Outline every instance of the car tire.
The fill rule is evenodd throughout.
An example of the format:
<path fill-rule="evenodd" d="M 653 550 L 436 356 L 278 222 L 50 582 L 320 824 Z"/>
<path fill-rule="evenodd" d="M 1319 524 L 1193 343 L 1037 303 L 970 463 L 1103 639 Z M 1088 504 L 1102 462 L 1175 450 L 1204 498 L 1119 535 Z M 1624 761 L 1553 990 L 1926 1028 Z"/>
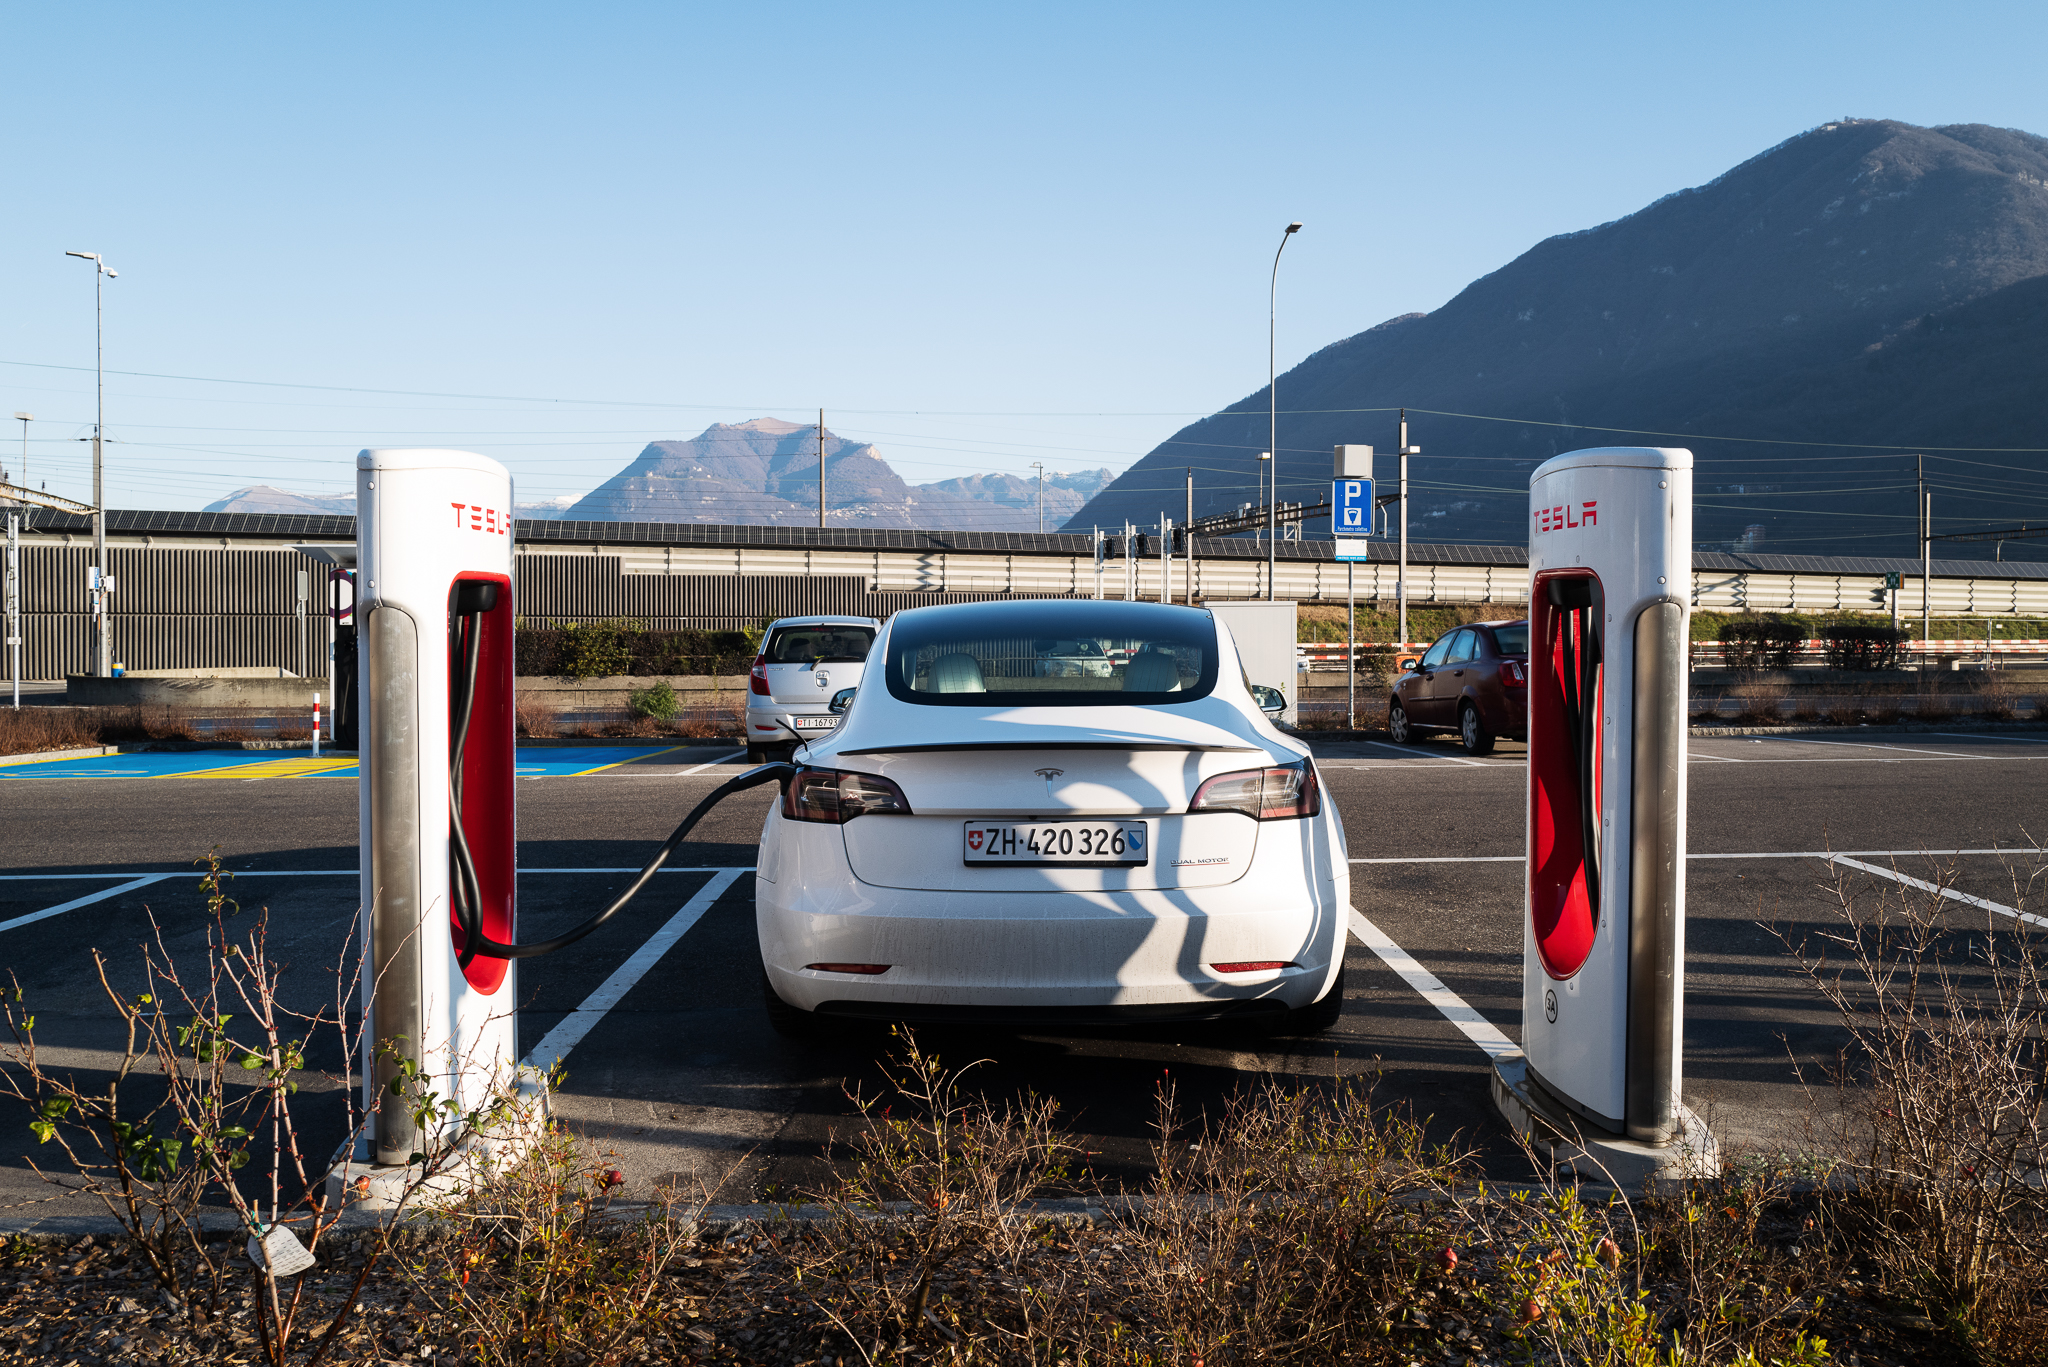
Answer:
<path fill-rule="evenodd" d="M 760 747 L 752 745 L 747 745 L 745 758 L 748 765 L 759 765 L 768 761 L 765 751 Z"/>
<path fill-rule="evenodd" d="M 1487 728 L 1475 705 L 1467 701 L 1460 709 L 1459 722 L 1460 736 L 1467 754 L 1474 756 L 1482 756 L 1492 752 L 1495 745 L 1495 737 Z"/>
<path fill-rule="evenodd" d="M 771 1027 L 781 1037 L 797 1040 L 814 1040 L 820 1035 L 819 1019 L 815 1013 L 792 1006 L 779 997 L 764 970 L 761 981 L 764 1008 Z"/>
<path fill-rule="evenodd" d="M 1405 710 L 1398 699 L 1390 701 L 1388 712 L 1388 731 L 1393 742 L 1397 744 L 1410 744 L 1416 739 L 1415 731 Z"/>
<path fill-rule="evenodd" d="M 1287 1012 L 1281 1033 L 1297 1036 L 1321 1034 L 1336 1024 L 1342 1016 L 1344 1000 L 1345 969 L 1340 963 L 1338 972 L 1330 987 L 1318 1001 L 1308 1006 Z"/>

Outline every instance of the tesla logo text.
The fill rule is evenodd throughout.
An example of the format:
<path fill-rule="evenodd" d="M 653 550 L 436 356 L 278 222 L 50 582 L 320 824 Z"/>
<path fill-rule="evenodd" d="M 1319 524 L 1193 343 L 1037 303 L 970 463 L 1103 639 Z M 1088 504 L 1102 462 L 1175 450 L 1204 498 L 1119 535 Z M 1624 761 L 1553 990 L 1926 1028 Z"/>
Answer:
<path fill-rule="evenodd" d="M 465 529 L 500 535 L 509 535 L 511 520 L 510 513 L 492 508 L 460 502 L 451 502 L 456 530 Z"/>
<path fill-rule="evenodd" d="M 1533 514 L 1538 532 L 1566 529 L 1597 525 L 1597 500 L 1587 500 L 1576 509 L 1569 505 L 1563 505 L 1537 510 Z"/>

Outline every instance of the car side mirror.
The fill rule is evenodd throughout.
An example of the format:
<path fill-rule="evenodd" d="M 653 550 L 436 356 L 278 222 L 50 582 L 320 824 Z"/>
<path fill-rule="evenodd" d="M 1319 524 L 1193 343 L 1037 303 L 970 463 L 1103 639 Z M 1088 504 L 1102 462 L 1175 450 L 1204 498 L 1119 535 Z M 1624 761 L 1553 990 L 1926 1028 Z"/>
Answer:
<path fill-rule="evenodd" d="M 834 693 L 828 705 L 828 710 L 835 715 L 845 713 L 850 705 L 857 691 L 854 687 L 842 688 Z"/>
<path fill-rule="evenodd" d="M 1414 657 L 1404 657 L 1399 661 L 1400 669 L 1404 672 L 1412 672 L 1418 669 L 1419 665 L 1418 659 Z"/>
<path fill-rule="evenodd" d="M 1280 716 L 1286 709 L 1285 695 L 1279 690 L 1267 686 L 1251 685 L 1250 691 L 1261 712 L 1272 717 Z"/>

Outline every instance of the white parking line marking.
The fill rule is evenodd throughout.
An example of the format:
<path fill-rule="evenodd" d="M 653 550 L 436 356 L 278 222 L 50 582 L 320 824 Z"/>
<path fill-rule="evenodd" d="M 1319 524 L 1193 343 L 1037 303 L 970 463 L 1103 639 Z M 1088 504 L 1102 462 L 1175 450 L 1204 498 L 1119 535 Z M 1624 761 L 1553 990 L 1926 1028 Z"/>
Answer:
<path fill-rule="evenodd" d="M 2048 854 L 2048 849 L 2015 846 L 2001 848 L 1820 851 L 1693 853 L 1687 855 L 1688 860 L 1811 859 L 1827 860 L 1839 859 L 1846 855 L 1885 857 Z M 1373 865 L 1495 862 L 1524 862 L 1525 855 L 1502 856 L 1351 858 L 1348 863 Z"/>
<path fill-rule="evenodd" d="M 1384 858 L 1353 858 L 1348 861 L 1353 864 L 1416 864 L 1494 862 L 1504 862 L 1523 863 L 1525 856 L 1510 856 L 1426 857 Z"/>
<path fill-rule="evenodd" d="M 1930 733 L 1937 735 L 1956 738 L 2043 745 L 2048 743 L 2048 739 L 1988 733 Z"/>
<path fill-rule="evenodd" d="M 1838 748 L 1855 748 L 1879 750 L 1891 753 L 1928 755 L 1948 759 L 1965 759 L 1973 757 L 1952 752 L 1903 746 L 1888 742 L 1863 742 L 1828 739 L 1812 739 L 1789 737 L 1766 737 L 1761 739 L 1778 745 L 1795 744 L 1807 744 Z"/>
<path fill-rule="evenodd" d="M 0 923 L 0 933 L 37 922 L 123 894 L 136 890 L 177 875 L 160 873 L 142 876 L 116 886 L 58 905 Z"/>
<path fill-rule="evenodd" d="M 695 775 L 705 770 L 724 763 L 736 757 L 743 756 L 746 752 L 742 749 L 727 753 L 712 760 L 683 771 L 676 777 Z"/>
<path fill-rule="evenodd" d="M 266 877 L 310 877 L 357 876 L 360 870 L 352 868 L 329 870 L 269 870 L 225 871 L 237 878 Z M 0 881 L 36 881 L 100 879 L 128 877 L 126 874 L 89 873 L 85 874 L 22 874 L 0 875 Z M 523 867 L 516 870 L 520 874 L 591 873 L 639 873 L 640 869 L 624 867 Z M 657 872 L 669 874 L 721 872 L 737 866 L 667 866 Z M 160 873 L 149 876 L 160 879 L 178 877 L 181 873 Z M 754 866 L 742 866 L 740 872 L 753 871 Z"/>
<path fill-rule="evenodd" d="M 1350 913 L 1350 932 L 1492 1059 L 1520 1053 L 1520 1049 L 1500 1030 L 1420 965 L 1415 959 L 1354 908 Z"/>
<path fill-rule="evenodd" d="M 2021 912 L 2013 908 L 1966 894 L 1884 868 L 1840 855 L 1835 855 L 1832 862 L 1861 870 L 1919 890 L 1934 893 L 1941 898 L 1953 900 L 1995 912 L 2034 926 L 2048 928 L 2048 918 Z"/>
<path fill-rule="evenodd" d="M 714 874 L 699 891 L 595 990 L 581 1004 L 546 1034 L 524 1059 L 525 1065 L 548 1069 L 568 1054 L 702 916 L 745 870 L 729 868 Z"/>

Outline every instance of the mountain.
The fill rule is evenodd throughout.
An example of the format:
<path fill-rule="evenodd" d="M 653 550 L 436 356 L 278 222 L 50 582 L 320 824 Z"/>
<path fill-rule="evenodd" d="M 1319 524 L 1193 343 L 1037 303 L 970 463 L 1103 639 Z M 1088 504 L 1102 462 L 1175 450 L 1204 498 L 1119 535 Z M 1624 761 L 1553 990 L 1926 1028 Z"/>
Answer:
<path fill-rule="evenodd" d="M 265 485 L 257 485 L 239 489 L 206 506 L 202 511 L 265 514 L 350 515 L 355 513 L 354 492 L 329 495 L 300 495 Z"/>
<path fill-rule="evenodd" d="M 1884 120 L 1845 120 L 1798 135 L 1696 189 L 1682 190 L 1612 223 L 1547 239 L 1429 314 L 1405 314 L 1319 350 L 1278 379 L 1281 498 L 1324 498 L 1335 443 L 1373 443 L 1383 490 L 1394 474 L 1395 409 L 1410 410 L 1412 535 L 1427 540 L 1525 541 L 1527 473 L 1551 454 L 1597 444 L 1689 445 L 1698 459 L 1695 538 L 1782 551 L 1916 554 L 1912 453 L 1927 452 L 1938 531 L 2048 518 L 2048 347 L 2048 138 L 1978 125 L 1925 128 Z M 1195 451 L 1212 473 L 1197 482 L 1197 516 L 1257 500 L 1257 456 L 1268 444 L 1264 388 L 1162 442 L 1067 522 L 1068 531 L 1156 516 L 1157 488 L 1173 485 Z M 2048 541 L 2006 545 L 2007 558 L 2048 554 Z M 1941 553 L 1970 555 L 1980 548 L 1965 542 Z"/>
<path fill-rule="evenodd" d="M 311 514 L 352 516 L 356 510 L 354 492 L 326 495 L 301 495 L 263 484 L 237 490 L 205 507 L 203 511 L 270 514 Z M 560 518 L 574 500 L 566 496 L 532 503 L 515 503 L 514 511 L 517 517 L 532 519 Z"/>
<path fill-rule="evenodd" d="M 815 526 L 818 506 L 819 428 L 763 418 L 737 424 L 713 424 L 695 439 L 651 442 L 632 463 L 560 515 L 575 520 L 694 522 L 760 525 Z M 1006 475 L 981 475 L 913 487 L 900 479 L 875 446 L 839 438 L 826 429 L 824 436 L 824 492 L 828 526 L 1027 531 L 1037 527 L 1037 482 Z M 1047 474 L 1044 523 L 1051 530 L 1109 482 L 1107 469 L 1075 475 Z"/>

